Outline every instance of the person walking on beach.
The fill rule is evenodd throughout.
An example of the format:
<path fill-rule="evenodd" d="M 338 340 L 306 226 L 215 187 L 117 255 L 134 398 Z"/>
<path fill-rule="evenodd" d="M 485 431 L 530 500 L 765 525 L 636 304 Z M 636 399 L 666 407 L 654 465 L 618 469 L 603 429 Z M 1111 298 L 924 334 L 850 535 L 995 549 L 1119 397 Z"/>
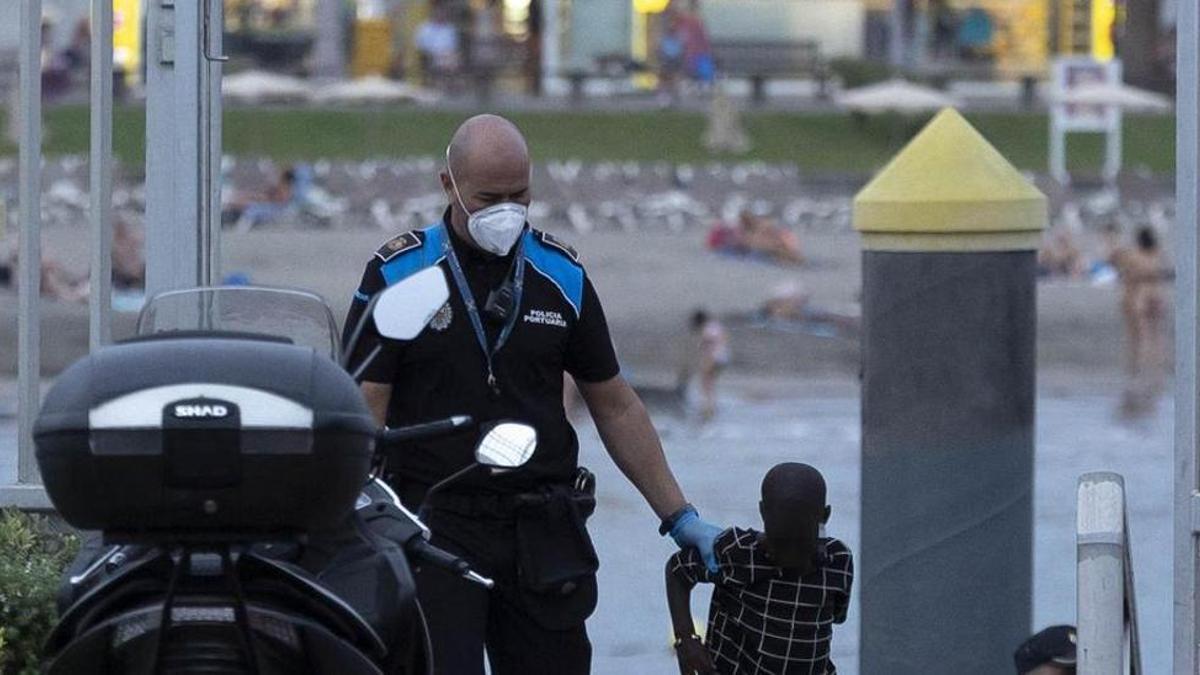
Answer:
<path fill-rule="evenodd" d="M 698 379 L 701 398 L 700 414 L 702 421 L 707 422 L 715 416 L 717 404 L 716 399 L 716 383 L 720 374 L 730 361 L 730 351 L 728 334 L 722 323 L 704 310 L 697 310 L 693 315 L 691 321 L 692 331 L 699 337 L 695 366 L 695 375 Z"/>
<path fill-rule="evenodd" d="M 1118 271 L 1122 286 L 1121 310 L 1126 332 L 1126 368 L 1128 383 L 1122 398 L 1120 413 L 1126 417 L 1136 417 L 1150 413 L 1164 386 L 1166 351 L 1167 296 L 1165 286 L 1171 275 L 1163 260 L 1156 233 L 1150 227 L 1143 227 L 1136 233 L 1136 246 L 1132 248 L 1119 248 L 1112 254 L 1111 261 Z"/>

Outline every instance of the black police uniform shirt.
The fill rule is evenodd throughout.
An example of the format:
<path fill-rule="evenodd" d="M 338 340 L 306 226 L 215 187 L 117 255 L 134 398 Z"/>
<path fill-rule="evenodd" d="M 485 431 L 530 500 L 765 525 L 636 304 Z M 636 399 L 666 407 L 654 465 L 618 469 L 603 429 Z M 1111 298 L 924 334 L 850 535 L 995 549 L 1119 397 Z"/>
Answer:
<path fill-rule="evenodd" d="M 448 211 L 441 222 L 424 229 L 406 232 L 383 244 L 369 262 L 347 318 L 346 334 L 353 329 L 373 294 L 435 264 L 445 271 L 451 297 L 416 339 L 406 342 L 384 340 L 380 355 L 365 370 L 364 381 L 392 384 L 393 388 L 387 412 L 387 425 L 393 427 L 442 419 L 454 415 L 470 414 L 477 422 L 513 420 L 533 425 L 538 431 L 537 448 L 529 463 L 518 470 L 494 477 L 483 471 L 458 485 L 458 489 L 514 492 L 545 482 L 571 481 L 577 466 L 578 439 L 566 416 L 563 404 L 563 371 L 582 382 L 603 382 L 620 373 L 601 303 L 574 250 L 548 234 L 527 227 L 522 239 L 525 261 L 523 291 L 511 335 L 492 360 L 499 393 L 488 386 L 486 361 L 443 251 L 448 238 L 466 276 L 490 345 L 494 345 L 504 324 L 483 314 L 489 294 L 511 277 L 517 246 L 504 258 L 486 254 L 461 241 L 448 224 Z M 479 432 L 474 430 L 453 436 L 415 443 L 390 451 L 388 469 L 397 483 L 412 482 L 428 486 L 472 463 Z M 357 364 L 380 338 L 369 320 L 352 363 Z"/>

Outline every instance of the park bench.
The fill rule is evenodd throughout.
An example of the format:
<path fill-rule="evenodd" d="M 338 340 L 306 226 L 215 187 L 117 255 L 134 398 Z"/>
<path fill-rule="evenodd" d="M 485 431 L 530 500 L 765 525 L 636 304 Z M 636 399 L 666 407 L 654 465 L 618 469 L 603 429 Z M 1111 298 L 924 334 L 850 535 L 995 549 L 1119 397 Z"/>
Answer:
<path fill-rule="evenodd" d="M 646 64 L 635 61 L 623 53 L 610 53 L 595 56 L 589 66 L 568 68 L 562 71 L 562 76 L 568 81 L 570 88 L 570 101 L 578 106 L 584 100 L 586 83 L 591 80 L 607 80 L 615 83 L 628 81 L 631 76 L 648 71 Z"/>
<path fill-rule="evenodd" d="M 786 77 L 811 77 L 817 81 L 821 98 L 827 98 L 830 73 L 828 65 L 821 56 L 818 43 L 811 40 L 788 41 L 728 40 L 712 42 L 712 51 L 718 73 L 723 76 L 744 77 L 750 80 L 752 87 L 752 98 L 755 103 L 762 103 L 766 97 L 765 89 L 768 79 Z"/>

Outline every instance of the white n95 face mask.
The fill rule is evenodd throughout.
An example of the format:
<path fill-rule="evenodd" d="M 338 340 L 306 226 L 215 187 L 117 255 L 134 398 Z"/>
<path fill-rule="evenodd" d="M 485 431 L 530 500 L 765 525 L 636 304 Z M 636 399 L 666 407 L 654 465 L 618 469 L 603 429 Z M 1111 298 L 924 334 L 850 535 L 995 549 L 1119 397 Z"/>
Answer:
<path fill-rule="evenodd" d="M 484 250 L 499 256 L 507 255 L 520 237 L 527 219 L 527 207 L 518 203 L 506 202 L 484 208 L 468 215 L 468 231 L 473 240 Z"/>
<path fill-rule="evenodd" d="M 471 237 L 479 247 L 488 252 L 500 256 L 507 255 L 520 237 L 527 219 L 528 210 L 527 206 L 512 202 L 505 202 L 489 206 L 471 213 L 466 207 L 462 199 L 450 166 L 449 155 L 449 148 L 447 148 L 447 172 L 451 180 L 455 195 L 462 209 L 468 216 L 467 228 Z"/>

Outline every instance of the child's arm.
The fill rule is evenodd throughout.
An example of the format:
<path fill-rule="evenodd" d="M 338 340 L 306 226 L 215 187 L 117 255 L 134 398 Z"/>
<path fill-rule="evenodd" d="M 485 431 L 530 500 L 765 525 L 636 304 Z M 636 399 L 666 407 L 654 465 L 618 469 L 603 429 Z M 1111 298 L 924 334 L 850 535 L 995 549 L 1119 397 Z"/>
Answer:
<path fill-rule="evenodd" d="M 844 592 L 834 594 L 833 605 L 834 624 L 841 624 L 845 622 L 849 606 L 854 573 L 853 558 L 852 553 L 842 545 L 842 550 L 837 553 L 831 561 L 834 568 L 842 573 L 844 580 Z"/>
<path fill-rule="evenodd" d="M 698 567 L 703 570 L 704 565 L 695 549 L 687 549 L 677 553 L 668 560 L 665 572 L 668 605 L 671 617 L 674 634 L 676 638 L 675 647 L 681 675 L 706 674 L 715 673 L 708 650 L 694 633 L 694 620 L 691 612 L 690 603 L 691 592 L 697 581 L 691 568 Z M 697 559 L 689 562 L 689 557 Z"/>

